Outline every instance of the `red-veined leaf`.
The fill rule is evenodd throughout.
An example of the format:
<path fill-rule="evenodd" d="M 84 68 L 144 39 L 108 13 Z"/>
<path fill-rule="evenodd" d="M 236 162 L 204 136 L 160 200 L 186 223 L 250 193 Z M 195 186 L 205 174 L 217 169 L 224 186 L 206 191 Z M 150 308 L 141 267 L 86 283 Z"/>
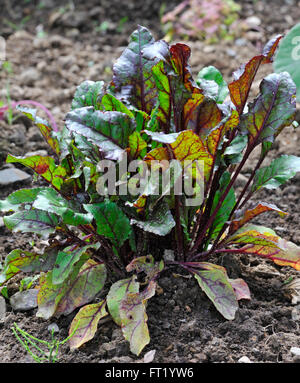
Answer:
<path fill-rule="evenodd" d="M 234 81 L 228 85 L 232 102 L 236 105 L 237 111 L 241 114 L 243 110 L 247 100 L 251 86 L 260 65 L 266 63 L 270 63 L 272 60 L 272 58 L 282 36 L 277 36 L 266 44 L 263 50 L 262 54 L 254 57 L 245 65 L 241 66 L 241 68 L 234 73 Z"/>
<path fill-rule="evenodd" d="M 70 341 L 69 339 L 70 349 L 73 350 L 79 348 L 83 344 L 87 342 L 93 338 L 97 330 L 98 323 L 100 319 L 108 315 L 108 313 L 105 308 L 106 304 L 106 300 L 103 300 L 98 303 L 87 305 L 81 308 L 74 318 L 71 324 L 69 331 Z"/>

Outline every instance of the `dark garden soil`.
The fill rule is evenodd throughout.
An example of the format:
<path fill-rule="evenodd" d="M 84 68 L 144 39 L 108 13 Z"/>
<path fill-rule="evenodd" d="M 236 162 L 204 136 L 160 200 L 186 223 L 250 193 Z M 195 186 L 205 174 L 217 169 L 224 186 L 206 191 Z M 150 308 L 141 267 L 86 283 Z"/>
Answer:
<path fill-rule="evenodd" d="M 121 331 L 112 321 L 101 324 L 94 339 L 84 345 L 78 350 L 71 352 L 67 344 L 61 347 L 59 363 L 142 362 L 146 352 L 156 350 L 154 362 L 180 363 L 184 362 L 207 363 L 217 362 L 234 363 L 245 355 L 253 362 L 291 362 L 300 361 L 290 351 L 291 347 L 300 347 L 300 304 L 292 304 L 292 295 L 282 288 L 285 281 L 290 277 L 299 278 L 299 273 L 290 268 L 277 266 L 268 261 L 244 256 L 227 256 L 214 261 L 226 267 L 230 278 L 244 278 L 251 291 L 251 300 L 241 300 L 236 317 L 233 321 L 225 320 L 201 291 L 196 281 L 178 270 L 166 271 L 158 282 L 160 289 L 147 305 L 148 322 L 151 341 L 138 358 L 130 353 L 128 343 L 123 339 Z M 1 11 L 0 24 L 0 33 L 7 41 L 7 60 L 12 64 L 12 74 L 8 77 L 0 71 L 0 100 L 6 100 L 8 84 L 11 100 L 32 99 L 40 102 L 52 111 L 60 128 L 76 88 L 84 79 L 110 81 L 113 62 L 119 56 L 126 45 L 129 34 L 140 24 L 150 28 L 156 37 L 162 37 L 159 21 L 159 11 L 162 2 L 151 0 L 136 1 L 94 0 L 61 2 L 57 0 L 6 1 L 0 0 Z M 269 38 L 279 33 L 284 33 L 300 19 L 300 2 L 291 0 L 267 2 L 269 1 L 241 1 L 242 6 L 241 17 L 257 16 L 262 23 L 252 30 L 245 30 L 235 41 L 210 45 L 197 41 L 189 43 L 192 49 L 191 66 L 195 74 L 204 66 L 213 65 L 220 69 L 226 80 L 230 80 L 232 72 L 241 64 L 249 60 Z M 14 312 L 7 299 L 7 313 L 0 321 L 0 362 L 31 362 L 32 360 L 14 337 L 11 328 L 15 321 L 22 329 L 41 339 L 50 339 L 49 324 L 56 323 L 59 328 L 58 338 L 62 340 L 67 336 L 69 326 L 75 314 L 46 321 L 35 316 L 36 309 L 25 312 Z M 261 192 L 259 199 L 275 204 L 290 215 L 284 219 L 271 215 L 264 215 L 258 223 L 271 227 L 281 236 L 300 245 L 300 174 L 290 183 L 273 193 Z M 8 152 L 14 155 L 24 155 L 30 152 L 42 151 L 46 155 L 47 146 L 36 128 L 20 115 L 10 126 L 7 120 L 0 121 L 0 168 L 5 167 L 5 158 Z M 0 223 L 0 261 L 14 248 L 30 249 L 33 238 L 38 249 L 41 245 L 40 241 L 32 235 L 11 233 Z M 300 155 L 300 132 L 288 127 L 281 136 L 271 155 L 288 154 Z M 0 188 L 0 199 L 5 198 L 12 191 L 31 184 L 22 182 Z M 18 290 L 17 277 L 9 282 L 8 288 L 9 296 Z M 257 80 L 272 71 L 272 66 L 265 66 L 259 73 Z M 245 177 L 255 162 L 255 154 L 244 170 Z M 105 32 L 99 27 L 104 20 L 108 22 Z M 168 8 L 180 2 L 168 1 Z M 242 177 L 238 181 L 241 187 L 244 181 Z"/>

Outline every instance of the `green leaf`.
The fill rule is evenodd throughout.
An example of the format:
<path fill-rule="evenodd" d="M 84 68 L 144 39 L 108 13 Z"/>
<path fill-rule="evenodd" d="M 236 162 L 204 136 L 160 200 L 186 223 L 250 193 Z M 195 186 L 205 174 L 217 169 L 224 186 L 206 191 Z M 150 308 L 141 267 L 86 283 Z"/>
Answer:
<path fill-rule="evenodd" d="M 241 153 L 243 151 L 247 144 L 247 136 L 241 135 L 237 135 L 232 141 L 230 145 L 230 146 L 227 147 L 224 153 L 225 155 L 229 155 Z"/>
<path fill-rule="evenodd" d="M 150 338 L 147 323 L 148 318 L 146 312 L 146 301 L 155 295 L 156 285 L 155 281 L 151 281 L 143 292 L 137 292 L 133 293 L 129 292 L 125 295 L 120 304 L 120 315 L 122 326 L 123 337 L 130 342 L 130 351 L 136 355 L 139 355 L 145 346 L 150 342 Z"/>
<path fill-rule="evenodd" d="M 275 189 L 286 182 L 293 177 L 300 171 L 300 158 L 292 155 L 282 155 L 282 156 L 273 160 L 269 166 L 260 168 L 256 171 L 252 186 L 252 192 L 256 191 L 263 187 L 269 189 Z"/>
<path fill-rule="evenodd" d="M 40 210 L 36 209 L 29 210 L 19 211 L 9 216 L 4 216 L 4 222 L 6 227 L 14 232 L 21 232 L 25 233 L 27 232 L 36 233 L 46 238 L 51 234 L 55 232 L 58 225 L 60 221 L 59 217 L 55 214 Z"/>
<path fill-rule="evenodd" d="M 50 213 L 54 213 L 62 218 L 62 221 L 66 224 L 76 226 L 91 223 L 93 218 L 91 214 L 81 213 L 79 212 L 80 208 L 79 202 L 76 205 L 76 201 L 68 200 L 64 198 L 52 188 L 46 188 L 40 192 L 37 196 L 36 200 L 33 205 L 33 207 L 46 211 Z"/>
<path fill-rule="evenodd" d="M 49 125 L 48 121 L 45 120 L 37 116 L 36 113 L 37 113 L 35 109 L 26 108 L 26 107 L 17 106 L 17 109 L 21 111 L 27 117 L 34 122 L 49 145 L 53 150 L 55 153 L 59 155 L 60 151 L 59 142 L 57 138 L 56 138 L 51 126 Z"/>
<path fill-rule="evenodd" d="M 163 61 L 159 61 L 154 67 L 153 65 L 152 71 L 154 78 L 158 94 L 158 102 L 157 107 L 158 107 L 156 116 L 158 125 L 160 130 L 166 132 L 170 132 L 170 123 L 172 106 L 171 99 L 171 95 L 170 80 L 166 74 Z"/>
<path fill-rule="evenodd" d="M 85 246 L 74 249 L 74 245 L 66 247 L 64 250 L 59 252 L 57 256 L 53 270 L 52 279 L 52 284 L 59 284 L 63 283 L 65 279 L 69 276 L 75 263 L 81 258 L 83 254 L 86 254 L 89 249 L 99 249 L 99 243 L 95 244 L 89 244 Z"/>
<path fill-rule="evenodd" d="M 55 189 L 60 190 L 64 182 L 66 175 L 66 169 L 60 165 L 56 165 L 54 159 L 48 156 L 44 157 L 38 155 L 34 156 L 24 157 L 15 157 L 9 154 L 6 161 L 8 163 L 19 163 L 35 171 L 39 175 L 52 185 Z"/>
<path fill-rule="evenodd" d="M 40 286 L 37 299 L 38 301 L 38 308 L 37 317 L 41 317 L 47 319 L 54 315 L 58 316 L 62 314 L 67 315 L 71 313 L 74 309 L 83 305 L 91 301 L 99 291 L 103 288 L 106 277 L 106 270 L 104 265 L 96 262 L 91 259 L 86 260 L 86 257 L 81 257 L 79 261 L 73 266 L 72 271 L 64 282 L 60 284 L 53 284 L 53 271 L 50 271 L 46 274 L 42 274 L 40 278 Z"/>
<path fill-rule="evenodd" d="M 133 113 L 119 100 L 117 98 L 110 94 L 106 94 L 102 97 L 101 102 L 101 110 L 108 111 L 115 111 L 123 113 L 129 116 L 129 118 L 134 119 L 135 117 Z"/>
<path fill-rule="evenodd" d="M 198 86 L 204 91 L 205 95 L 214 99 L 218 103 L 222 104 L 225 100 L 229 92 L 227 84 L 219 70 L 213 66 L 209 66 L 203 68 L 198 74 L 196 81 Z"/>
<path fill-rule="evenodd" d="M 123 245 L 124 241 L 128 239 L 131 233 L 131 228 L 130 221 L 116 203 L 108 201 L 104 201 L 104 202 L 91 205 L 84 205 L 85 210 L 92 214 L 96 222 L 97 228 L 97 233 L 111 240 L 115 247 L 119 248 Z"/>
<path fill-rule="evenodd" d="M 228 278 L 226 271 L 223 267 L 213 264 L 206 262 L 192 262 L 188 264 L 192 267 L 192 271 L 201 288 L 209 298 L 212 302 L 216 308 L 223 316 L 225 318 L 229 320 L 233 320 L 235 318 L 235 314 L 238 308 L 237 298 L 233 288 Z"/>
<path fill-rule="evenodd" d="M 100 103 L 104 90 L 104 81 L 98 81 L 97 82 L 91 81 L 84 81 L 77 87 L 71 107 L 72 110 L 88 106 L 92 106 L 96 109 L 100 110 Z"/>
<path fill-rule="evenodd" d="M 0 274 L 0 284 L 2 284 L 21 271 L 24 272 L 36 272 L 47 271 L 53 267 L 57 254 L 58 250 L 58 246 L 51 246 L 44 250 L 43 254 L 34 253 L 20 249 L 16 249 L 12 251 L 6 256 L 4 264 Z"/>
<path fill-rule="evenodd" d="M 166 134 L 161 132 L 153 132 L 148 130 L 144 130 L 144 134 L 145 133 L 150 136 L 152 140 L 156 141 L 161 143 L 170 144 L 175 142 L 180 133 L 170 133 Z"/>
<path fill-rule="evenodd" d="M 138 158 L 142 151 L 147 148 L 147 142 L 144 140 L 139 132 L 135 131 L 129 137 L 129 144 L 130 154 L 133 159 L 134 159 Z"/>
<path fill-rule="evenodd" d="M 226 240 L 226 243 L 235 244 L 253 244 L 261 246 L 265 246 L 278 248 L 279 244 L 278 243 L 279 237 L 275 234 L 271 233 L 267 228 L 261 227 L 263 228 L 257 228 L 260 230 L 254 230 L 258 227 L 255 225 L 245 225 L 233 235 Z"/>
<path fill-rule="evenodd" d="M 210 238 L 215 239 L 223 226 L 227 221 L 234 206 L 236 202 L 235 193 L 232 187 L 229 192 L 225 198 L 220 208 L 217 213 L 213 223 L 210 230 Z M 222 177 L 220 181 L 220 189 L 216 192 L 213 203 L 212 211 L 214 211 L 223 193 L 230 181 L 230 173 L 224 172 Z"/>
<path fill-rule="evenodd" d="M 296 100 L 295 96 L 296 92 L 296 87 L 289 74 L 287 72 L 278 74 L 273 73 L 264 78 L 260 86 L 260 95 L 248 106 L 248 112 L 241 117 L 240 130 L 248 133 L 249 141 L 257 145 L 263 141 L 273 142 L 275 137 L 279 134 L 284 127 L 289 125 L 293 122 L 296 110 Z"/>
<path fill-rule="evenodd" d="M 113 67 L 113 80 L 111 86 L 111 92 L 118 98 L 127 104 L 132 105 L 138 109 L 149 114 L 156 105 L 157 97 L 157 91 L 152 71 L 153 66 L 161 60 L 167 58 L 169 54 L 168 44 L 162 40 L 156 42 L 149 31 L 144 27 L 140 26 L 131 34 L 128 47 L 124 51 Z"/>
<path fill-rule="evenodd" d="M 15 211 L 19 210 L 24 208 L 24 205 L 27 206 L 31 207 L 33 203 L 34 203 L 36 199 L 38 194 L 42 191 L 46 189 L 42 187 L 38 187 L 40 188 L 24 189 L 20 189 L 12 193 L 4 200 L 0 201 L 0 211 L 4 212 Z"/>
<path fill-rule="evenodd" d="M 298 23 L 287 33 L 280 43 L 279 48 L 275 57 L 273 66 L 276 73 L 284 72 L 288 72 L 291 76 L 297 87 L 297 101 L 300 102 L 300 69 L 299 65 L 300 55 L 300 38 L 299 40 L 300 32 L 300 23 Z"/>
<path fill-rule="evenodd" d="M 81 135 L 94 145 L 98 146 L 105 155 L 106 159 L 118 160 L 128 146 L 128 139 L 135 129 L 135 121 L 130 118 L 127 114 L 112 111 L 104 112 L 96 110 L 92 107 L 78 108 L 66 115 L 66 125 L 70 132 Z"/>
<path fill-rule="evenodd" d="M 81 308 L 74 318 L 71 324 L 69 331 L 70 341 L 69 339 L 70 349 L 73 350 L 79 348 L 83 344 L 87 342 L 93 338 L 97 330 L 98 323 L 100 319 L 108 315 L 108 313 L 105 308 L 106 304 L 106 300 L 103 300 L 98 303 L 87 305 Z"/>
<path fill-rule="evenodd" d="M 136 280 L 136 276 L 134 274 L 131 278 L 120 280 L 114 283 L 111 287 L 108 293 L 107 298 L 107 304 L 109 312 L 113 319 L 116 324 L 120 326 L 122 325 L 120 314 L 120 303 L 127 293 L 138 293 L 139 289 L 139 284 Z"/>
<path fill-rule="evenodd" d="M 149 232 L 162 236 L 166 236 L 175 226 L 175 221 L 169 209 L 167 204 L 161 203 L 156 207 L 154 208 L 152 212 L 150 212 L 149 217 L 145 221 L 139 220 L 131 219 L 131 223 L 136 225 L 143 230 Z"/>

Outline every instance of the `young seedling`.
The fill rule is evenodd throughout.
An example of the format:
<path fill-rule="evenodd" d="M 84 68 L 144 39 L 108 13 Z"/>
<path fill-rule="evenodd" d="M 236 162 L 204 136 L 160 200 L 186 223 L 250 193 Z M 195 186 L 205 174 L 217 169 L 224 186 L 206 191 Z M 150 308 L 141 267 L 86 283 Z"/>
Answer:
<path fill-rule="evenodd" d="M 112 83 L 85 81 L 78 87 L 61 131 L 54 131 L 47 122 L 38 118 L 34 110 L 19 108 L 37 124 L 56 156 L 56 160 L 50 156 L 7 157 L 7 163 L 18 163 L 34 170 L 48 185 L 15 191 L 0 203 L 0 210 L 8 214 L 3 218 L 7 228 L 15 232 L 36 233 L 49 243 L 43 253 L 16 249 L 7 255 L 0 276 L 0 284 L 4 285 L 18 272 L 40 274 L 37 316 L 46 319 L 68 315 L 78 309 L 70 328 L 70 348 L 76 349 L 94 337 L 100 319 L 110 315 L 130 344 L 131 352 L 138 356 L 150 340 L 147 323 L 146 304 L 155 294 L 159 277 L 167 270 L 191 274 L 219 312 L 228 320 L 234 320 L 240 299 L 250 299 L 248 285 L 241 279 L 230 279 L 224 267 L 212 262 L 220 256 L 244 254 L 272 260 L 275 264 L 300 270 L 300 247 L 279 237 L 273 230 L 251 223 L 253 219 L 269 211 L 284 217 L 288 214 L 274 205 L 257 199 L 258 190 L 265 188 L 271 191 L 279 187 L 300 171 L 300 158 L 292 155 L 281 155 L 266 166 L 262 166 L 277 137 L 283 129 L 293 123 L 296 107 L 296 88 L 288 73 L 271 74 L 262 80 L 257 97 L 249 103 L 250 89 L 260 66 L 270 63 L 282 36 L 273 38 L 260 53 L 234 73 L 234 80 L 227 85 L 219 71 L 213 67 L 204 68 L 194 81 L 189 65 L 190 50 L 187 45 L 179 43 L 171 45 L 162 40 L 156 41 L 146 28 L 140 26 L 131 34 L 129 45 L 114 65 Z M 236 181 L 253 151 L 258 148 L 260 155 L 243 189 L 236 188 Z"/>
<path fill-rule="evenodd" d="M 54 363 L 58 361 L 58 355 L 60 346 L 67 342 L 75 333 L 76 329 L 66 338 L 62 341 L 58 341 L 55 337 L 55 329 L 51 330 L 51 341 L 46 341 L 35 337 L 23 330 L 14 322 L 14 326 L 11 328 L 13 332 L 17 339 L 23 347 L 29 354 L 37 363 Z M 46 351 L 42 349 L 46 347 Z M 32 351 L 34 348 L 35 352 Z"/>

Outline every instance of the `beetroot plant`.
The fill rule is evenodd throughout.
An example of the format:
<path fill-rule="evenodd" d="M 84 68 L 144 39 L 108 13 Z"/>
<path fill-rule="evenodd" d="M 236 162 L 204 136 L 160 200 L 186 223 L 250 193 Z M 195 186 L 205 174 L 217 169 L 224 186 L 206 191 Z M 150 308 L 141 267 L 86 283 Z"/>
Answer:
<path fill-rule="evenodd" d="M 0 203 L 1 211 L 9 213 L 4 217 L 5 226 L 14 232 L 34 233 L 49 241 L 42 253 L 17 249 L 8 254 L 2 268 L 0 279 L 2 285 L 18 273 L 40 273 L 37 316 L 45 319 L 67 315 L 78 309 L 70 328 L 70 348 L 75 349 L 94 337 L 100 319 L 109 315 L 120 326 L 132 352 L 138 356 L 150 339 L 147 324 L 146 305 L 148 300 L 155 295 L 158 279 L 166 270 L 179 269 L 193 275 L 201 288 L 224 318 L 232 321 L 238 308 L 238 299 L 250 298 L 246 282 L 241 279 L 230 280 L 225 268 L 211 261 L 222 255 L 244 254 L 272 260 L 275 264 L 300 270 L 300 247 L 281 238 L 271 229 L 253 224 L 252 220 L 267 211 L 283 216 L 287 214 L 275 206 L 257 199 L 256 194 L 262 188 L 273 190 L 291 179 L 300 169 L 300 158 L 292 155 L 283 155 L 262 166 L 277 137 L 283 129 L 293 123 L 296 106 L 296 88 L 288 73 L 270 74 L 262 80 L 258 96 L 248 104 L 249 92 L 259 67 L 271 61 L 281 37 L 274 37 L 261 52 L 234 73 L 234 80 L 227 85 L 219 71 L 213 67 L 204 68 L 194 81 L 188 62 L 191 50 L 184 44 L 170 45 L 163 40 L 155 41 L 147 29 L 139 26 L 131 35 L 129 45 L 114 65 L 112 83 L 85 81 L 77 89 L 62 131 L 53 131 L 48 122 L 37 117 L 33 109 L 19 108 L 36 122 L 53 152 L 53 156 L 7 157 L 7 162 L 21 164 L 32 169 L 44 182 L 33 188 L 16 190 Z M 244 187 L 236 190 L 236 180 L 256 147 L 261 153 Z"/>

